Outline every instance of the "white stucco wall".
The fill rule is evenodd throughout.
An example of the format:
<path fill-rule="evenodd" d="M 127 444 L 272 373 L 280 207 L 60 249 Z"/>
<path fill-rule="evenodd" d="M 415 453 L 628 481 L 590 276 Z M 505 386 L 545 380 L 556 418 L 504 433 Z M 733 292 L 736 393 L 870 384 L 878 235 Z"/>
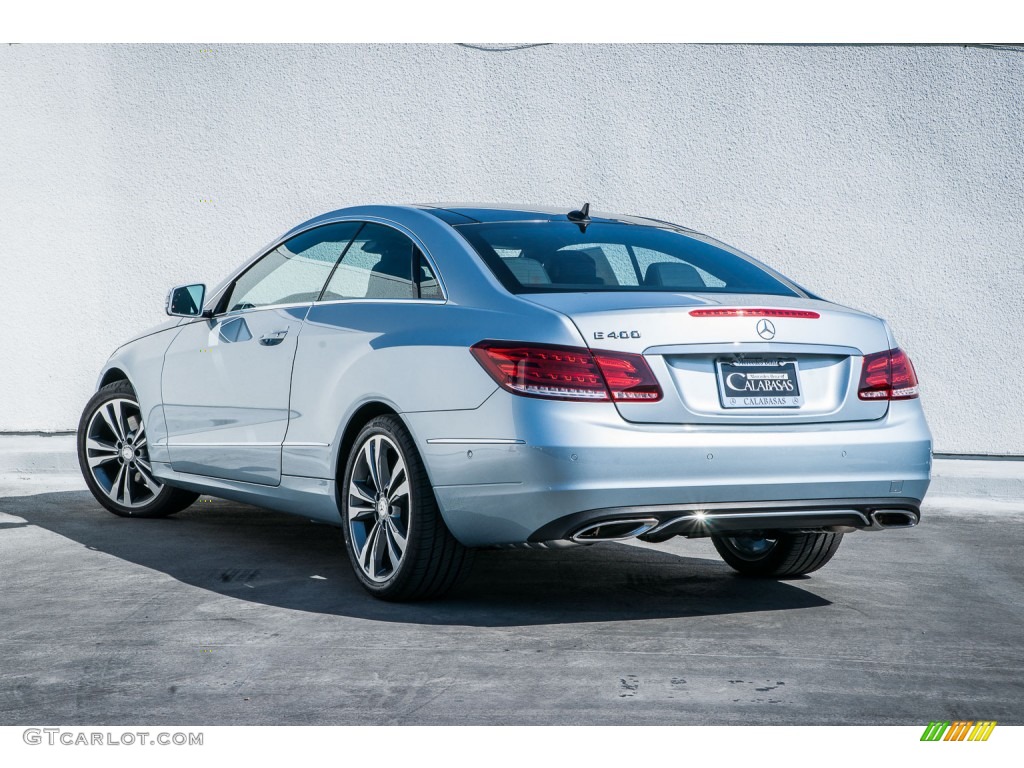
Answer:
<path fill-rule="evenodd" d="M 918 367 L 938 452 L 1024 454 L 1021 384 L 1024 360 L 1024 52 L 963 47 L 547 46 L 500 53 L 456 46 L 1 46 L 0 55 L 0 431 L 72 430 L 104 359 L 119 342 L 159 320 L 168 286 L 193 279 L 212 283 L 278 233 L 313 214 L 355 203 L 470 199 L 572 205 L 588 200 L 597 208 L 667 218 L 709 232 L 755 255 L 830 299 L 884 315 Z"/>

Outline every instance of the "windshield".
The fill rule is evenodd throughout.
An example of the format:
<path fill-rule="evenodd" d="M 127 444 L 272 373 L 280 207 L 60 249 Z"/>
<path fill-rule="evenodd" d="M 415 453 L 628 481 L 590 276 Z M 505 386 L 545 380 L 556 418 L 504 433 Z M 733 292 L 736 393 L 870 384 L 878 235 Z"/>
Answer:
<path fill-rule="evenodd" d="M 672 292 L 729 293 L 799 296 L 798 290 L 742 256 L 694 236 L 655 227 L 608 223 L 589 224 L 583 232 L 578 224 L 567 222 L 503 222 L 459 225 L 456 229 L 467 239 L 501 283 L 512 293 L 661 291 Z"/>

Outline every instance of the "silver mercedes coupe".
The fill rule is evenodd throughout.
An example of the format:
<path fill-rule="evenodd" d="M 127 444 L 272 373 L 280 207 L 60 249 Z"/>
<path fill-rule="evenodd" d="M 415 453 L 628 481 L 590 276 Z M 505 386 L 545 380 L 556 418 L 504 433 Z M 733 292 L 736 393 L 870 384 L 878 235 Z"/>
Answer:
<path fill-rule="evenodd" d="M 475 547 L 557 548 L 636 538 L 648 542 L 709 536 L 725 561 L 743 575 L 782 579 L 815 571 L 831 559 L 845 533 L 914 526 L 929 482 L 931 443 L 913 365 L 883 320 L 827 301 L 732 247 L 684 227 L 653 219 L 578 210 L 478 205 L 353 206 L 308 220 L 262 249 L 212 291 L 200 283 L 173 288 L 166 303 L 170 320 L 118 348 L 106 364 L 78 427 L 78 453 L 85 480 L 100 504 L 117 515 L 148 518 L 172 515 L 206 494 L 268 507 L 340 526 L 355 576 L 371 594 L 391 601 L 442 595 L 466 573 Z"/>

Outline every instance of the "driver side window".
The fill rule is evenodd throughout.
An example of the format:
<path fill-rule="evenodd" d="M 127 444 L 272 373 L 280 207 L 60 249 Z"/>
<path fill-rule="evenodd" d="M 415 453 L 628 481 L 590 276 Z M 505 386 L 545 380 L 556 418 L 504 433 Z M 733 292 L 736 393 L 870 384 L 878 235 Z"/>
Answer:
<path fill-rule="evenodd" d="M 316 302 L 335 264 L 360 227 L 360 222 L 341 222 L 311 229 L 290 239 L 260 259 L 235 281 L 227 300 L 226 312 L 271 305 Z"/>

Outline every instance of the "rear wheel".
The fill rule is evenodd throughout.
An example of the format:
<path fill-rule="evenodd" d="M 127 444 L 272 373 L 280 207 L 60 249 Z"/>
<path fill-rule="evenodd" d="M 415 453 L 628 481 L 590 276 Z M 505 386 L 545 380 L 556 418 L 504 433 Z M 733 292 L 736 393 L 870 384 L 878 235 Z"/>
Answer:
<path fill-rule="evenodd" d="M 818 532 L 798 533 L 780 533 L 771 534 L 755 533 L 726 536 L 716 535 L 711 537 L 715 547 L 725 562 L 741 574 L 756 577 L 791 577 L 807 574 L 824 566 L 833 556 L 841 542 L 843 534 Z"/>
<path fill-rule="evenodd" d="M 185 508 L 198 499 L 198 494 L 164 485 L 153 474 L 149 457 L 147 437 L 138 400 L 129 381 L 118 381 L 102 387 L 86 405 L 79 424 L 77 436 L 77 449 L 80 466 L 88 488 L 100 504 L 118 516 L 151 518 L 168 516 Z"/>
<path fill-rule="evenodd" d="M 358 579 L 371 594 L 382 599 L 398 601 L 423 599 L 440 596 L 458 582 L 468 570 L 472 553 L 452 536 L 442 518 L 423 465 L 413 442 L 400 420 L 393 416 L 380 416 L 371 420 L 357 436 L 348 458 L 341 488 L 344 539 L 349 558 Z"/>

